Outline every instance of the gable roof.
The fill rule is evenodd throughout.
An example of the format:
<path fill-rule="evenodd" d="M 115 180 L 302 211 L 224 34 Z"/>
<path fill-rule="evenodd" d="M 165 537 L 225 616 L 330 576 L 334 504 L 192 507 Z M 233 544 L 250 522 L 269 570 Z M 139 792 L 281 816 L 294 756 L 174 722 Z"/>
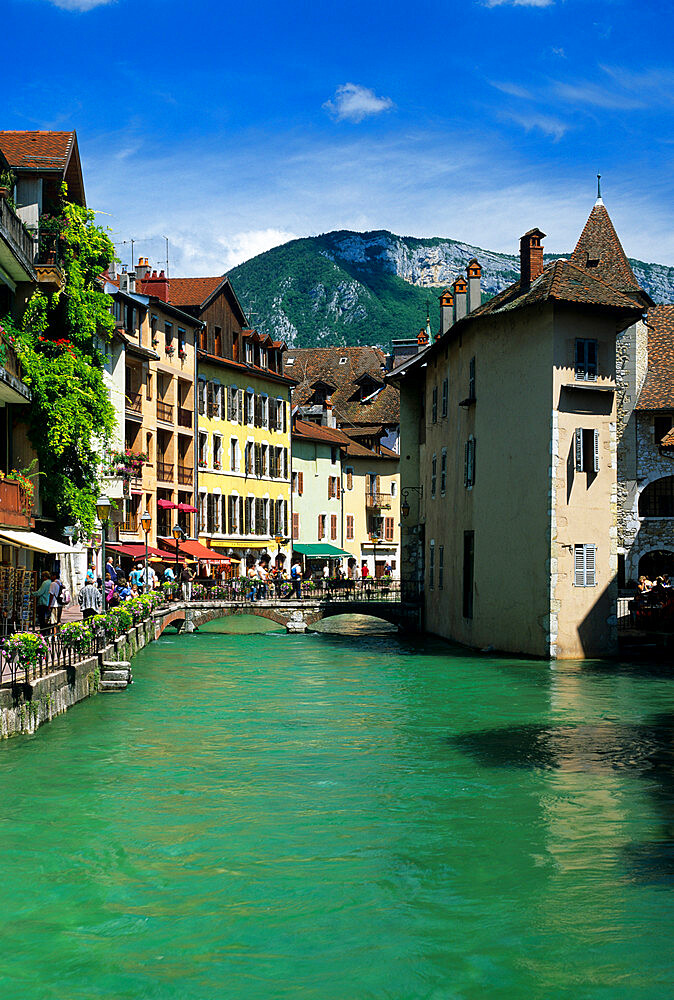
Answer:
<path fill-rule="evenodd" d="M 651 410 L 674 409 L 674 304 L 656 306 L 650 309 L 647 316 L 648 332 L 648 364 L 646 376 L 636 407 L 639 410 Z"/>
<path fill-rule="evenodd" d="M 635 298 L 644 305 L 652 304 L 649 298 L 640 286 L 632 270 L 603 201 L 599 198 L 593 207 L 570 260 L 573 265 L 599 279 L 622 293 Z"/>
<path fill-rule="evenodd" d="M 230 280 L 225 274 L 221 276 L 186 278 L 169 278 L 169 299 L 174 305 L 199 312 L 206 308 L 212 298 L 222 290 L 226 295 L 232 308 L 235 313 L 242 328 L 249 326 L 247 318 Z"/>
<path fill-rule="evenodd" d="M 399 421 L 400 404 L 398 387 L 390 384 L 383 384 L 383 370 L 385 355 L 379 348 L 367 346 L 338 346 L 329 348 L 289 349 L 284 356 L 284 370 L 299 382 L 293 392 L 293 406 L 307 405 L 312 397 L 316 381 L 335 386 L 330 398 L 334 414 L 339 426 L 348 432 L 349 426 L 362 425 L 396 425 Z M 366 372 L 384 387 L 366 404 L 360 400 L 360 387 L 358 383 Z"/>
<path fill-rule="evenodd" d="M 337 445 L 345 449 L 350 443 L 350 439 L 343 432 L 336 428 L 332 428 L 296 418 L 293 423 L 292 434 L 293 438 L 322 442 L 332 445 Z"/>
<path fill-rule="evenodd" d="M 75 131 L 0 131 L 0 147 L 12 169 L 16 171 L 45 172 L 61 172 L 69 184 L 69 195 L 72 199 L 84 205 L 84 189 L 76 133 Z"/>

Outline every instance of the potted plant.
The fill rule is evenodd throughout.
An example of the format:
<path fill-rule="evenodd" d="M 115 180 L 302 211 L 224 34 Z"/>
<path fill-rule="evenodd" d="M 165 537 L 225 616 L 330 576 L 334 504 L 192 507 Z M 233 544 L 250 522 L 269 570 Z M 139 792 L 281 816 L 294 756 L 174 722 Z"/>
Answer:
<path fill-rule="evenodd" d="M 166 343 L 165 346 L 165 352 L 168 357 L 173 357 L 175 353 L 175 346 L 171 343 Z"/>

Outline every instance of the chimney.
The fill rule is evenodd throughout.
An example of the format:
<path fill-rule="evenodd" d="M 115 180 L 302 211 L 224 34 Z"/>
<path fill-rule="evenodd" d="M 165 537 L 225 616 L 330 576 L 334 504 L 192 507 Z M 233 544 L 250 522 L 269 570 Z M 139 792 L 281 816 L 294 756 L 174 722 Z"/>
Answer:
<path fill-rule="evenodd" d="M 119 286 L 121 291 L 128 293 L 134 293 L 136 289 L 135 284 L 135 272 L 133 271 L 128 272 L 124 269 L 119 276 Z"/>
<path fill-rule="evenodd" d="M 468 290 L 468 313 L 470 313 L 481 304 L 481 267 L 477 259 L 473 258 L 467 266 Z"/>
<path fill-rule="evenodd" d="M 467 299 L 468 285 L 466 279 L 459 275 L 455 280 L 452 286 L 454 299 L 454 323 L 466 316 L 467 312 Z"/>
<path fill-rule="evenodd" d="M 169 280 L 165 275 L 164 269 L 158 275 L 155 269 L 150 275 L 148 267 L 148 271 L 143 279 L 139 283 L 138 290 L 140 294 L 155 296 L 165 302 L 169 302 Z"/>
<path fill-rule="evenodd" d="M 520 238 L 520 287 L 523 292 L 528 291 L 532 283 L 543 273 L 543 248 L 540 240 L 546 235 L 535 227 Z"/>
<path fill-rule="evenodd" d="M 452 293 L 449 289 L 445 289 L 439 298 L 441 322 L 440 323 L 440 334 L 444 336 L 453 324 L 453 311 L 454 299 Z"/>
<path fill-rule="evenodd" d="M 145 279 L 146 276 L 150 270 L 148 258 L 146 257 L 140 257 L 136 269 L 136 274 L 137 280 L 141 281 Z"/>

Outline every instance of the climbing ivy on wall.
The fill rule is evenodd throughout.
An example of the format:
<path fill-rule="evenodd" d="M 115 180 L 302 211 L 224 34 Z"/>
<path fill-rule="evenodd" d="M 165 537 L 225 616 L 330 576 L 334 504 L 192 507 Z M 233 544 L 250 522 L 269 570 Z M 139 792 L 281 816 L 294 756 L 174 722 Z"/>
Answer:
<path fill-rule="evenodd" d="M 37 288 L 28 302 L 20 328 L 7 317 L 0 322 L 12 339 L 22 364 L 24 379 L 32 391 L 29 424 L 30 439 L 38 455 L 40 471 L 40 490 L 45 510 L 61 524 L 79 524 L 85 533 L 94 528 L 97 492 L 98 452 L 114 431 L 115 417 L 103 375 L 104 360 L 97 344 L 109 340 L 115 323 L 109 311 L 109 301 L 97 280 L 114 259 L 114 248 L 105 231 L 94 224 L 94 213 L 63 199 L 60 216 L 60 256 L 65 274 L 65 289 L 49 298 Z"/>

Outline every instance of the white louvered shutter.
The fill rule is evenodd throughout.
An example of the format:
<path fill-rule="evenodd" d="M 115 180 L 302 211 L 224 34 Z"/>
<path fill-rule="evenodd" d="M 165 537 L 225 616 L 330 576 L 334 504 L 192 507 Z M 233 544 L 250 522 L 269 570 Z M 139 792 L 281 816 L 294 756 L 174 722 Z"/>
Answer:
<path fill-rule="evenodd" d="M 579 472 L 583 470 L 583 432 L 582 428 L 576 428 L 575 433 L 575 470 Z"/>
<path fill-rule="evenodd" d="M 574 551 L 575 570 L 574 577 L 574 586 L 581 587 L 585 586 L 585 551 L 583 545 L 576 545 Z"/>
<path fill-rule="evenodd" d="M 595 556 L 596 550 L 593 544 L 584 545 L 585 553 L 585 586 L 590 587 L 594 587 L 596 584 L 596 560 Z"/>
<path fill-rule="evenodd" d="M 599 432 L 596 428 L 594 431 L 594 448 L 593 452 L 594 464 L 594 472 L 599 472 Z"/>

